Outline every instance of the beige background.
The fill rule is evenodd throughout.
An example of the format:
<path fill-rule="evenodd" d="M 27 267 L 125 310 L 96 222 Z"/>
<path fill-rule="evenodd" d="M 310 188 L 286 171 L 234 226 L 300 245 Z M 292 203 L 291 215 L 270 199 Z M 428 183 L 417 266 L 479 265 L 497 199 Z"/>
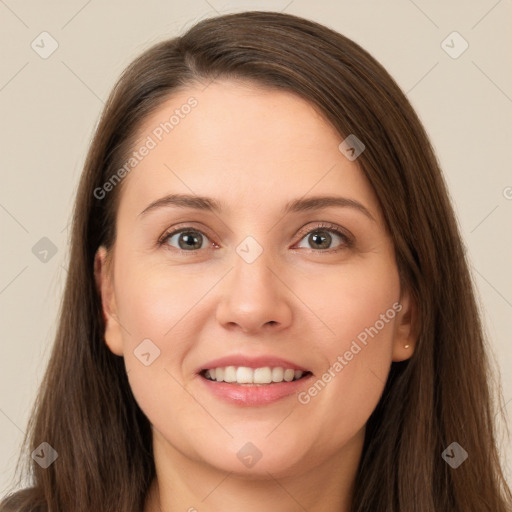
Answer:
<path fill-rule="evenodd" d="M 30 409 L 49 354 L 56 326 L 57 310 L 66 275 L 68 224 L 76 186 L 92 132 L 103 104 L 120 72 L 133 58 L 156 41 L 177 35 L 200 19 L 222 13 L 257 9 L 289 12 L 324 23 L 360 43 L 389 70 L 412 102 L 432 139 L 447 180 L 465 240 L 495 358 L 502 375 L 505 406 L 510 426 L 512 413 L 512 346 L 510 335 L 512 324 L 512 177 L 509 154 L 512 131 L 512 59 L 512 0 L 432 1 L 421 0 L 365 1 L 291 0 L 226 2 L 221 0 L 165 1 L 161 0 L 125 1 L 72 0 L 68 2 L 0 0 L 0 44 L 3 62 L 0 69 L 1 153 L 0 221 L 2 241 L 1 248 L 0 295 L 2 352 L 0 378 L 0 496 L 4 493 L 13 473 L 17 454 Z M 31 249 L 43 236 L 51 240 L 58 252 L 48 253 L 46 263 L 37 258 Z M 59 46 L 46 60 L 30 46 L 33 41 L 40 53 L 51 49 L 49 36 L 38 36 L 47 31 Z M 503 437 L 502 458 L 512 460 L 511 441 Z M 453 58 L 466 40 L 469 46 L 458 58 Z M 509 483 L 512 472 L 510 461 L 507 467 Z M 451 36 L 442 43 L 455 30 L 463 37 Z"/>

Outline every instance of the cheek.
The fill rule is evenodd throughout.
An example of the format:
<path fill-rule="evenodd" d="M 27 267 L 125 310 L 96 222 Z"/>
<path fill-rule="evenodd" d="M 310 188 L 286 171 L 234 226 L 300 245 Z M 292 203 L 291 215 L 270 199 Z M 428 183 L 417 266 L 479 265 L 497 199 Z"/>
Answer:
<path fill-rule="evenodd" d="M 122 334 L 125 364 L 134 396 L 146 416 L 152 420 L 171 413 L 170 409 L 165 410 L 164 404 L 169 405 L 169 396 L 182 396 L 183 390 L 179 382 L 183 382 L 182 364 L 193 345 L 193 337 L 197 327 L 190 322 L 193 315 L 193 307 L 206 292 L 205 278 L 196 278 L 193 284 L 183 273 L 173 269 L 164 269 L 160 266 L 131 261 L 129 255 L 116 265 L 116 299 L 118 316 L 123 325 Z M 172 415 L 180 414 L 180 409 L 183 405 L 182 400 L 173 400 L 172 405 Z"/>
<path fill-rule="evenodd" d="M 128 256 L 116 265 L 116 298 L 118 315 L 125 328 L 122 330 L 125 364 L 132 392 L 139 406 L 150 421 L 162 428 L 169 422 L 169 418 L 181 418 L 186 425 L 190 415 L 190 399 L 183 389 L 182 384 L 181 365 L 191 347 L 191 335 L 195 331 L 190 322 L 187 313 L 203 294 L 203 279 L 197 278 L 193 285 L 181 272 L 135 261 Z M 178 421 L 173 436 L 178 436 L 182 423 Z"/>
<path fill-rule="evenodd" d="M 166 267 L 161 264 L 152 264 L 145 261 L 131 261 L 127 259 L 118 265 L 118 281 L 116 285 L 116 293 L 119 316 L 123 318 L 131 335 L 130 339 L 135 342 L 139 339 L 149 338 L 162 341 L 171 338 L 175 339 L 187 324 L 186 316 L 195 305 L 213 284 L 207 276 L 198 275 L 176 267 Z"/>
<path fill-rule="evenodd" d="M 400 295 L 400 287 L 398 271 L 391 257 L 372 258 L 368 257 L 327 272 L 323 271 L 308 277 L 307 281 L 297 279 L 292 287 L 302 301 L 314 315 L 312 323 L 317 333 L 314 343 L 331 360 L 350 348 L 351 342 L 357 338 L 364 343 L 365 339 L 378 339 L 380 343 L 368 344 L 366 353 L 378 352 L 383 353 L 390 352 L 394 319 L 397 312 L 393 305 L 398 302 Z M 372 333 L 371 337 L 368 330 Z"/>
<path fill-rule="evenodd" d="M 373 265 L 363 264 L 342 268 L 328 279 L 317 281 L 317 286 L 302 290 L 302 297 L 308 297 L 304 301 L 322 320 L 314 323 L 319 326 L 314 343 L 316 348 L 323 356 L 325 366 L 299 401 L 312 411 L 322 410 L 322 421 L 325 428 L 345 428 L 349 431 L 364 425 L 376 406 L 384 388 L 391 365 L 395 320 L 400 307 L 399 303 L 400 289 L 398 271 L 389 261 L 384 260 Z"/>

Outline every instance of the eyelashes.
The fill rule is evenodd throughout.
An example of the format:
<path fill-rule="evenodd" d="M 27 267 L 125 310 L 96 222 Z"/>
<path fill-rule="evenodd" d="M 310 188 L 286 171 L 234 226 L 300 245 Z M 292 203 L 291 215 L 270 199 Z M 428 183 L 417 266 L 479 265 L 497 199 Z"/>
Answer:
<path fill-rule="evenodd" d="M 174 249 L 182 252 L 189 253 L 199 252 L 196 250 L 186 250 L 170 246 L 167 242 L 169 240 L 177 234 L 184 233 L 190 234 L 199 233 L 204 239 L 209 239 L 208 235 L 196 228 L 190 227 L 186 227 L 184 228 L 176 229 L 172 231 L 166 233 L 159 239 L 158 244 L 160 246 L 167 246 L 170 250 Z M 215 244 L 211 243 L 210 246 L 212 246 Z"/>
<path fill-rule="evenodd" d="M 332 253 L 352 247 L 354 242 L 353 238 L 346 233 L 338 225 L 327 223 L 321 223 L 312 228 L 311 227 L 299 233 L 300 237 L 300 242 L 305 239 L 307 243 L 311 240 L 311 235 L 325 233 L 334 234 L 341 239 L 342 243 L 337 247 L 325 250 L 312 248 L 310 250 L 317 252 L 323 252 Z M 332 235 L 330 238 L 322 237 L 321 243 L 326 240 L 328 241 L 332 241 Z M 315 240 L 315 244 L 319 241 Z"/>
<path fill-rule="evenodd" d="M 303 230 L 299 234 L 300 238 L 298 244 L 304 240 L 313 246 L 305 249 L 315 253 L 325 253 L 330 254 L 351 248 L 354 244 L 354 239 L 340 227 L 334 224 L 328 223 L 321 223 L 313 227 Z M 212 250 L 213 247 L 219 247 L 213 242 L 203 243 L 211 238 L 201 230 L 192 226 L 182 226 L 165 232 L 158 240 L 157 245 L 170 251 L 188 255 L 196 255 L 203 250 Z M 169 242 L 175 235 L 187 235 L 181 238 L 191 249 L 185 249 L 170 245 Z M 336 237 L 341 240 L 340 244 L 333 248 L 313 248 L 315 244 L 331 245 L 331 243 L 336 243 Z M 177 236 L 177 244 L 181 240 Z"/>

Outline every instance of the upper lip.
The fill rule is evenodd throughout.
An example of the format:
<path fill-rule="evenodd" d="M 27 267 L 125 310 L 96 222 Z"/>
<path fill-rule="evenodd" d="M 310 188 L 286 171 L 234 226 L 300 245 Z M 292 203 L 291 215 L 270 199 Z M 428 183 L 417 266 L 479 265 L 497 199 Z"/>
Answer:
<path fill-rule="evenodd" d="M 281 367 L 285 369 L 289 369 L 300 370 L 304 372 L 310 371 L 308 369 L 294 362 L 274 356 L 266 356 L 250 357 L 239 354 L 235 354 L 209 361 L 197 369 L 197 374 L 207 369 L 221 368 L 229 366 L 254 368 L 271 367 Z"/>

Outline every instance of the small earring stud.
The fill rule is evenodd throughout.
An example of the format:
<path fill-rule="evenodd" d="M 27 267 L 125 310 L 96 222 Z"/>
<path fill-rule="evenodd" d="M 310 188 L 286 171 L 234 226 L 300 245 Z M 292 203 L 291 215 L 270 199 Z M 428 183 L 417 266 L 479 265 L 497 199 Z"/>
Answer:
<path fill-rule="evenodd" d="M 406 349 L 407 349 L 411 346 L 408 344 L 403 347 Z"/>

